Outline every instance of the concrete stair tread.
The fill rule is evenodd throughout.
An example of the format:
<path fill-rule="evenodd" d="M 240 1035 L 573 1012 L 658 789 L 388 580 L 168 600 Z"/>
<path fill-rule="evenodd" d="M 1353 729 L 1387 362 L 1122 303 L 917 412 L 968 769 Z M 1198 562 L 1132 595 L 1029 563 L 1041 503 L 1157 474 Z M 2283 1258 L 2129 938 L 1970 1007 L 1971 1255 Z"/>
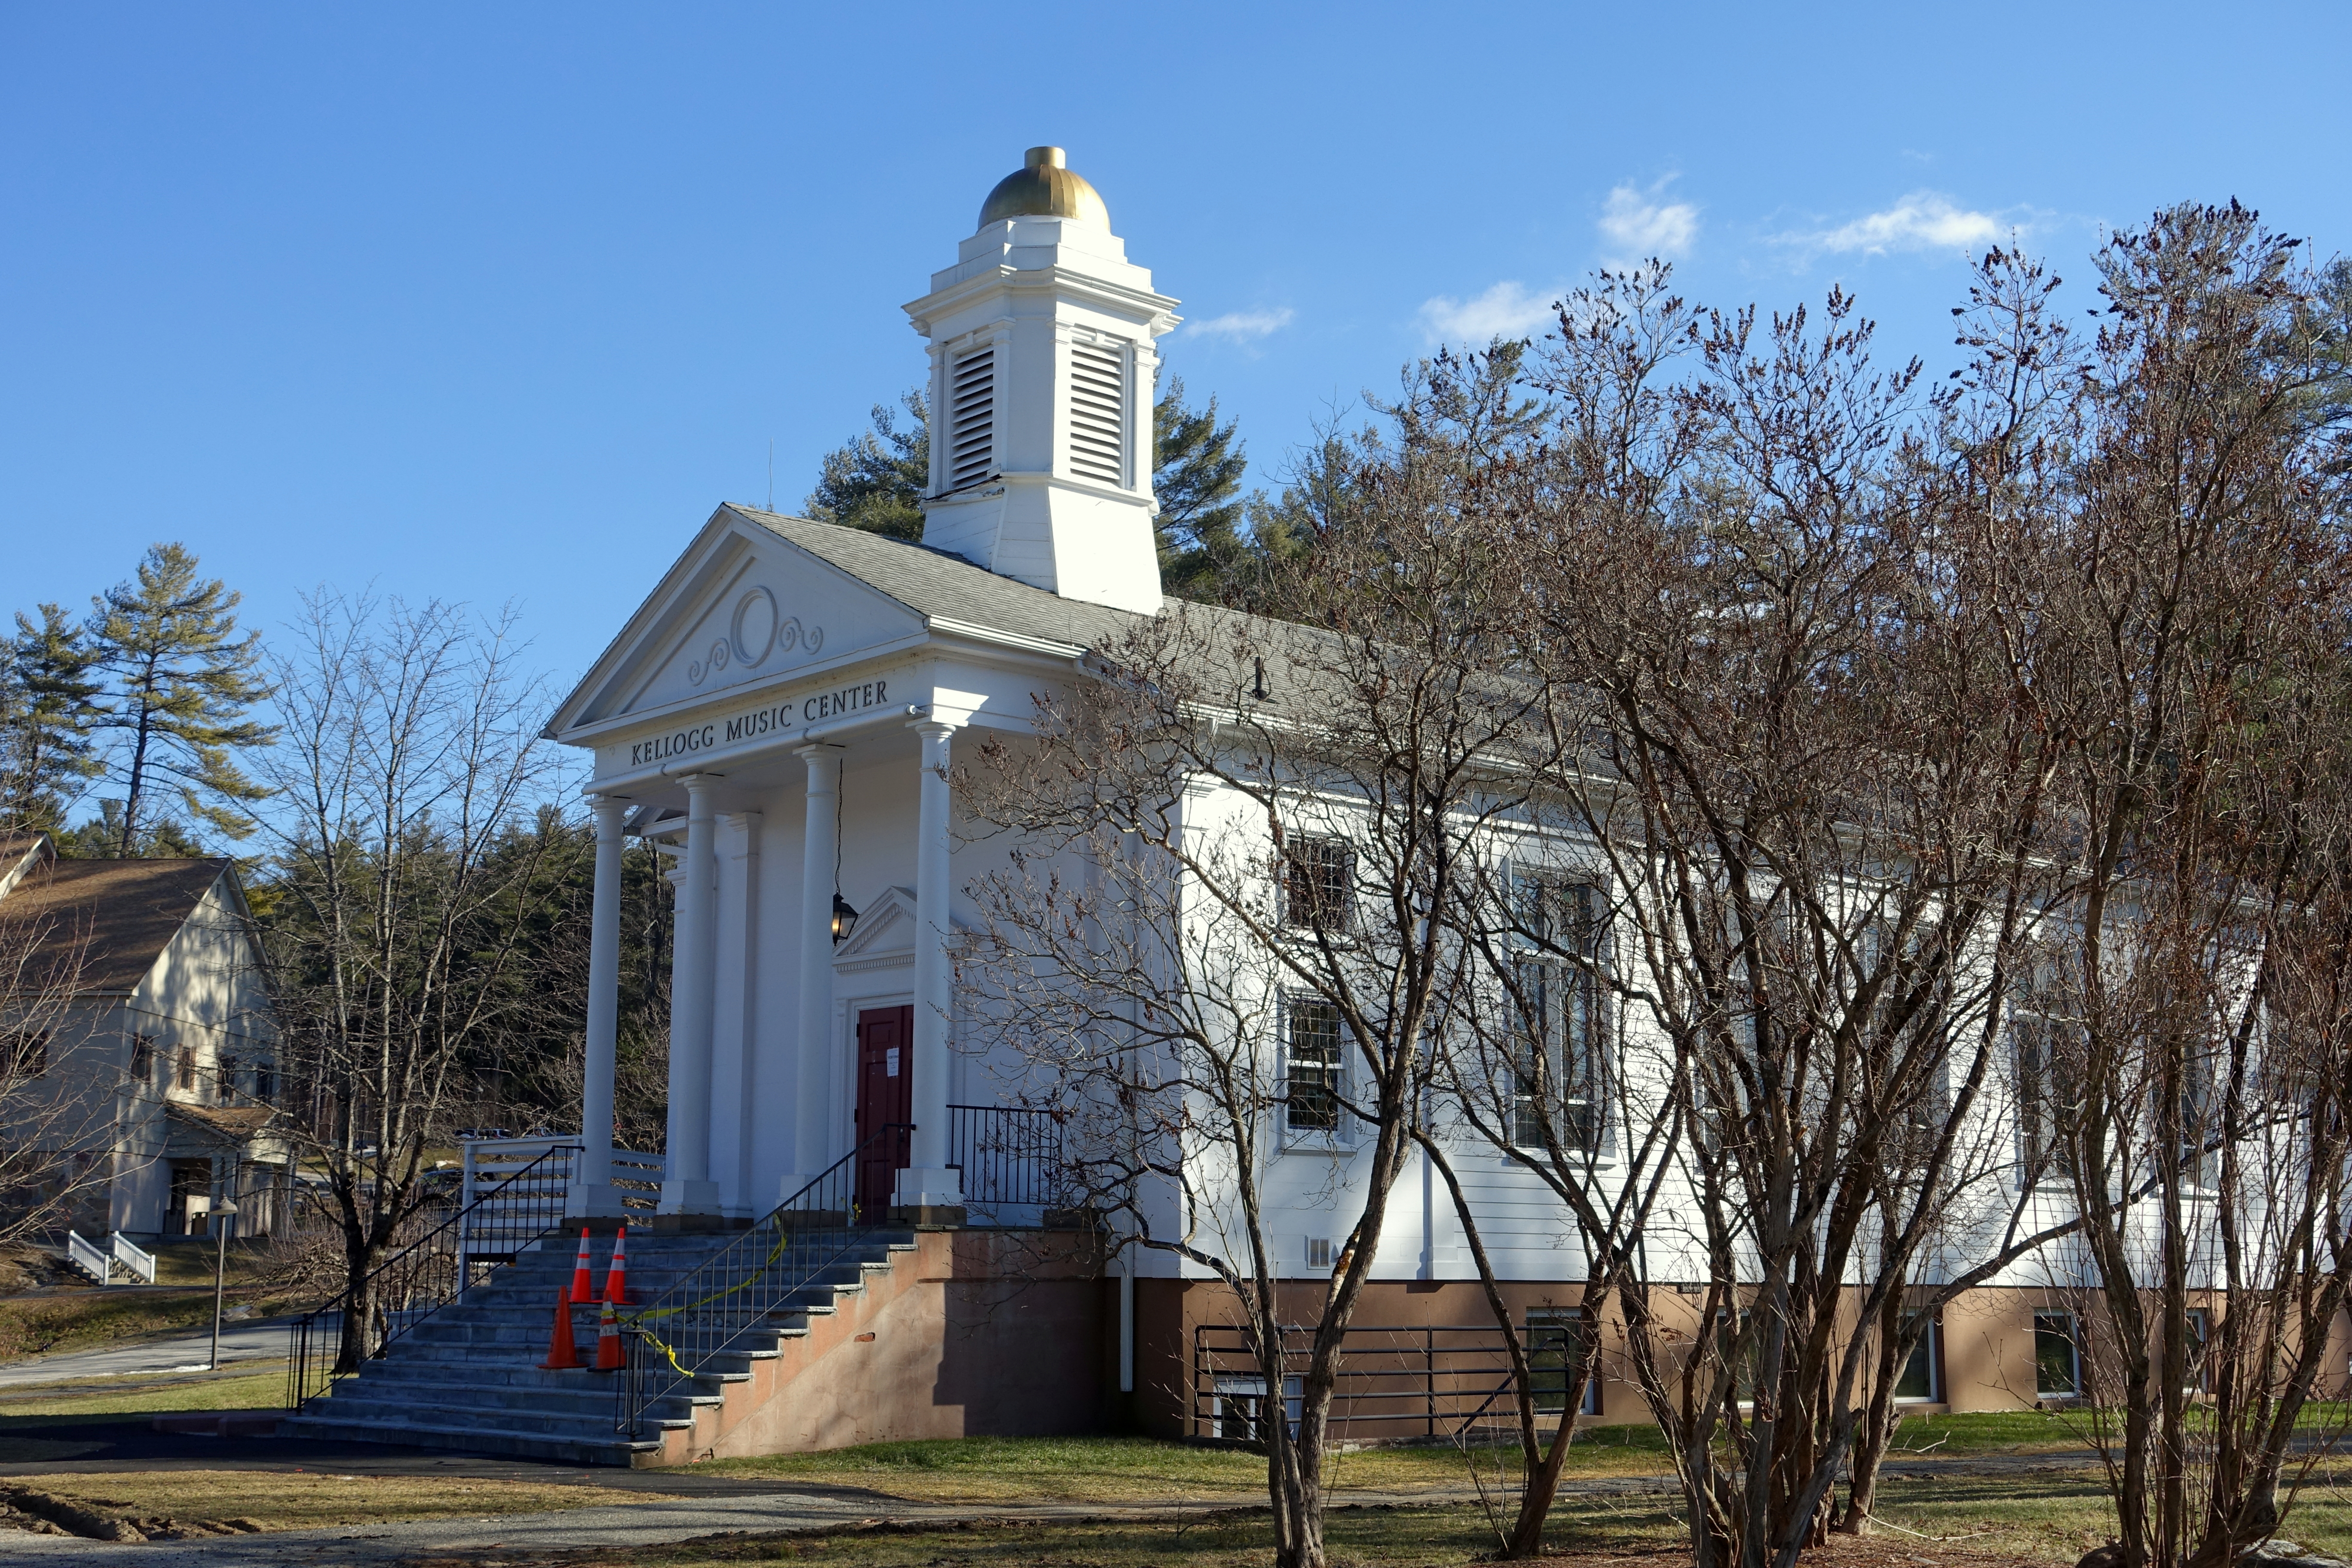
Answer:
<path fill-rule="evenodd" d="M 666 1449 L 657 1435 L 626 1438 L 613 1430 L 614 1385 L 587 1370 L 548 1371 L 534 1364 L 546 1353 L 551 1296 L 572 1282 L 573 1240 L 557 1233 L 503 1264 L 466 1298 L 417 1322 L 354 1376 L 342 1379 L 282 1428 L 289 1434 L 507 1453 L 594 1463 L 635 1463 Z M 866 1236 L 802 1277 L 761 1317 L 739 1323 L 723 1308 L 678 1319 L 671 1338 L 734 1336 L 741 1342 L 703 1358 L 689 1377 L 648 1401 L 640 1416 L 640 1435 L 695 1429 L 695 1412 L 723 1406 L 730 1386 L 753 1383 L 758 1363 L 780 1360 L 788 1342 L 807 1340 L 817 1318 L 833 1317 L 920 1245 L 910 1231 Z M 710 1235 L 644 1241 L 631 1237 L 630 1281 L 633 1310 L 659 1305 L 666 1294 L 686 1294 L 695 1275 L 736 1239 L 734 1236 Z M 579 1353 L 593 1360 L 598 1302 L 572 1307 Z M 591 1248 L 592 1280 L 601 1284 L 611 1249 L 608 1242 Z"/>

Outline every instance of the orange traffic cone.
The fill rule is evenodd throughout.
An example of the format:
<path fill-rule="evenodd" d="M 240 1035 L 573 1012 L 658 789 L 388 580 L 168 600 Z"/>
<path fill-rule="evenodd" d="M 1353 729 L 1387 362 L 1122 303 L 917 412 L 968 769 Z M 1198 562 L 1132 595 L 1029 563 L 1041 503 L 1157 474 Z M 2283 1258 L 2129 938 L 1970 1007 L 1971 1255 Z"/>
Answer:
<path fill-rule="evenodd" d="M 593 1305 L 596 1300 L 591 1278 L 589 1227 L 583 1226 L 575 1261 L 575 1270 L 567 1299 L 572 1303 L 580 1305 Z"/>
<path fill-rule="evenodd" d="M 621 1370 L 625 1364 L 624 1352 L 614 1305 L 609 1300 L 604 1306 L 600 1323 L 595 1369 L 601 1372 Z"/>
<path fill-rule="evenodd" d="M 626 1292 L 625 1224 L 620 1227 L 607 1269 L 604 1301 L 613 1305 L 630 1305 Z"/>
<path fill-rule="evenodd" d="M 542 1370 L 579 1369 L 581 1364 L 574 1343 L 571 1304 L 568 1292 L 559 1292 L 550 1352 L 547 1360 L 540 1364 Z"/>

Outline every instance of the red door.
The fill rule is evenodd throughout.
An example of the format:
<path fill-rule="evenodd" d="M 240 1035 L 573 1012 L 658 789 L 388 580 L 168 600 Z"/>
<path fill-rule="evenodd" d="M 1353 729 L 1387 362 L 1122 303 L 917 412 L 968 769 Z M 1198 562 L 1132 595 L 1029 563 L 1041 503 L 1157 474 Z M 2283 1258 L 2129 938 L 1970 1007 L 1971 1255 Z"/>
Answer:
<path fill-rule="evenodd" d="M 857 1020 L 856 1136 L 861 1150 L 857 1170 L 857 1200 L 861 1219 L 870 1224 L 883 1219 L 890 1204 L 896 1172 L 908 1166 L 910 1156 L 909 1139 L 902 1132 L 868 1143 L 884 1128 L 911 1121 L 912 1005 L 860 1011 Z"/>

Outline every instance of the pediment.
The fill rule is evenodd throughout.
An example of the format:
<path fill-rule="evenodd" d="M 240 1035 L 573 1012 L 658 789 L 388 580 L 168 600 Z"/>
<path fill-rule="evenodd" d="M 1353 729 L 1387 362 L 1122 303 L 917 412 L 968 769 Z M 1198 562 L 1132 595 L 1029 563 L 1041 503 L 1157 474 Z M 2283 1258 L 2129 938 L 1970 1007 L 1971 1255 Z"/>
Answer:
<path fill-rule="evenodd" d="M 921 929 L 914 890 L 904 887 L 890 887 L 859 911 L 859 921 L 850 938 L 837 945 L 833 961 L 836 968 L 846 971 L 889 967 L 912 962 L 916 941 Z M 953 919 L 954 929 L 959 932 L 967 929 L 964 920 Z"/>
<path fill-rule="evenodd" d="M 722 507 L 696 538 L 558 711 L 547 732 L 560 739 L 581 728 L 635 715 L 666 711 L 738 689 L 831 669 L 863 654 L 900 646 L 921 634 L 923 622 L 911 609 L 831 564 Z"/>
<path fill-rule="evenodd" d="M 877 960 L 903 959 L 910 961 L 919 927 L 914 891 L 903 887 L 891 887 L 862 910 L 852 935 L 836 946 L 833 962 L 838 966 L 863 966 Z"/>

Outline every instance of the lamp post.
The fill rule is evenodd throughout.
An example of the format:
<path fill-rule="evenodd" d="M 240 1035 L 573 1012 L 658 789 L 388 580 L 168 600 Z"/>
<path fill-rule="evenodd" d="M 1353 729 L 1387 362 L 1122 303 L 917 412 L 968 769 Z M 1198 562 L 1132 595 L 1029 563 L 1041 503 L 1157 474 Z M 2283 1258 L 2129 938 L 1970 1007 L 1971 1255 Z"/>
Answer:
<path fill-rule="evenodd" d="M 234 1201 L 225 1198 L 212 1205 L 209 1211 L 216 1240 L 215 1298 L 213 1323 L 211 1356 L 207 1371 L 217 1371 L 225 1289 L 225 1263 L 226 1226 L 223 1222 L 224 1217 L 233 1218 L 238 1211 Z"/>

